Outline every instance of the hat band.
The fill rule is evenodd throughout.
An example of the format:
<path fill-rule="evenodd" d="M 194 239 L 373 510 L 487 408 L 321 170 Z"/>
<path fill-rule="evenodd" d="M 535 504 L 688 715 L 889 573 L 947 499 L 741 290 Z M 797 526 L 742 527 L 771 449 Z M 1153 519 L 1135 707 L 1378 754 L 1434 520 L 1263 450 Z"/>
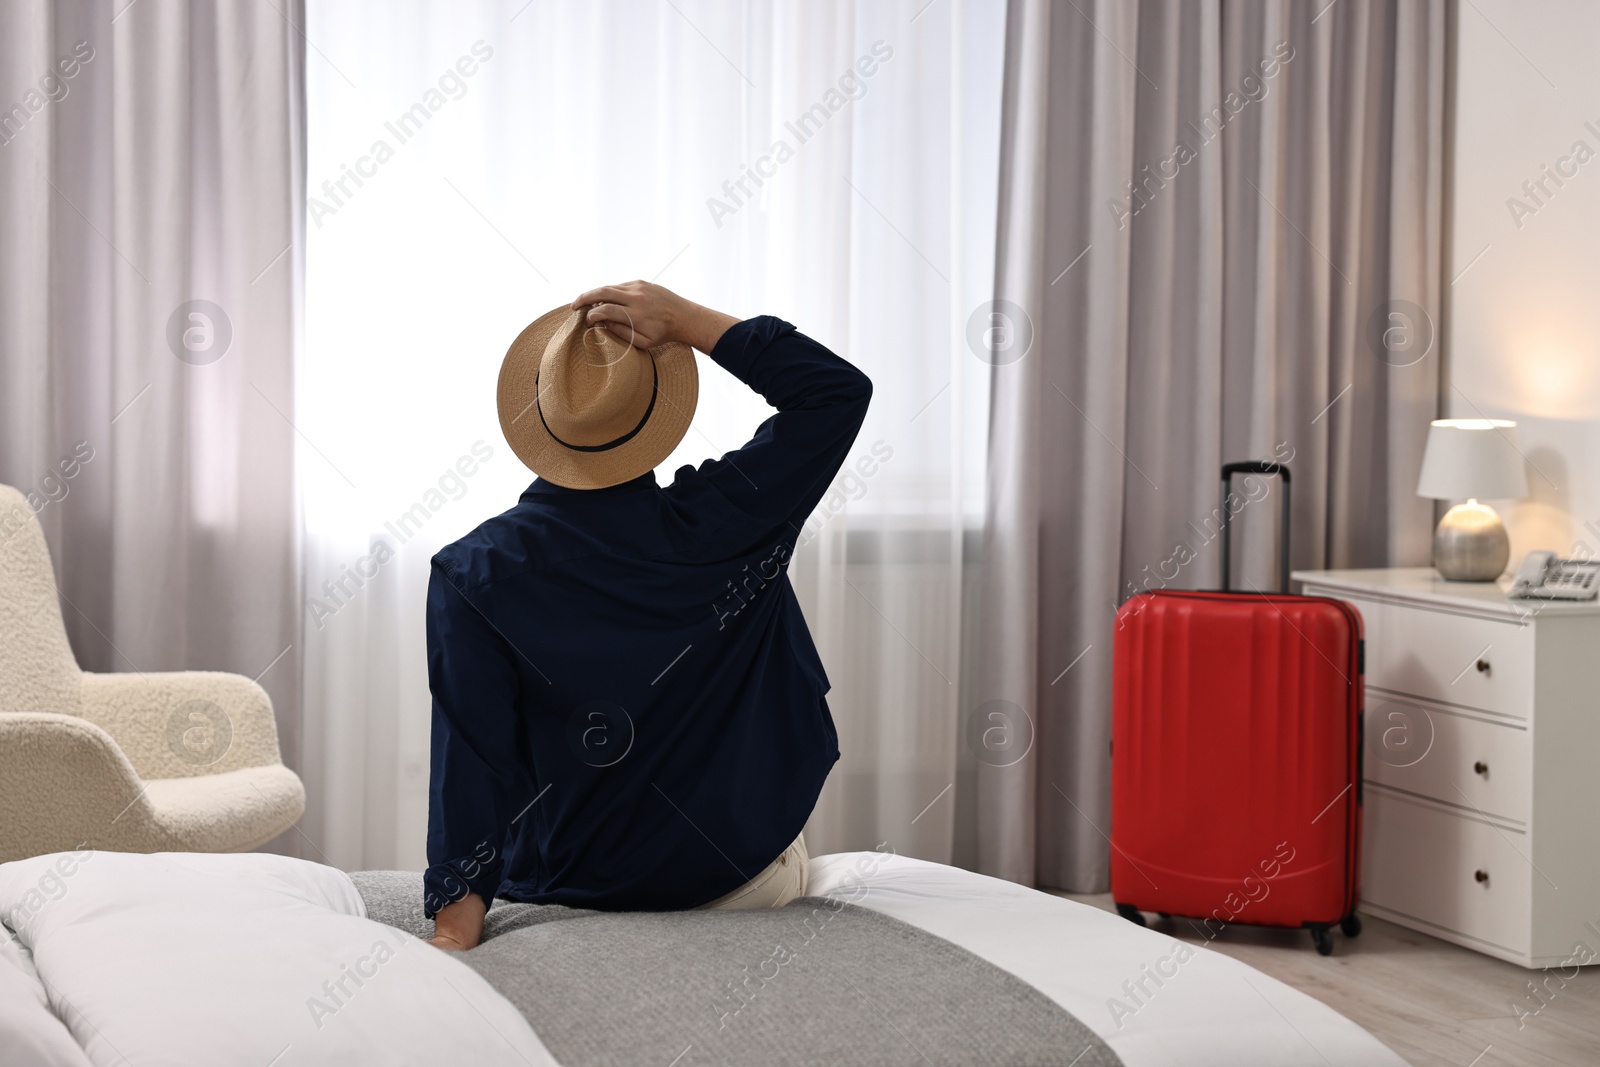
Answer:
<path fill-rule="evenodd" d="M 625 434 L 607 443 L 591 446 L 571 444 L 561 439 L 548 425 L 539 402 L 539 372 L 535 376 L 536 399 L 535 406 L 539 413 L 541 422 L 551 438 L 564 447 L 578 452 L 595 453 L 607 451 L 621 446 L 634 438 L 644 429 L 650 418 L 656 402 L 659 386 L 659 374 L 654 356 L 650 356 L 653 377 L 651 397 L 646 410 L 637 425 Z"/>

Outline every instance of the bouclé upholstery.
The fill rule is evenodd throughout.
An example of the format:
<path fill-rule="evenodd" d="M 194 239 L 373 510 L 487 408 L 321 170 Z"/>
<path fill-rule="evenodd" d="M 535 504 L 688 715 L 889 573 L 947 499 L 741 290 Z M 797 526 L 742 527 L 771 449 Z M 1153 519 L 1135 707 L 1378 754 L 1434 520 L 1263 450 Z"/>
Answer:
<path fill-rule="evenodd" d="M 247 850 L 266 842 L 293 824 L 304 811 L 305 797 L 300 778 L 281 764 L 271 700 L 258 684 L 240 675 L 204 671 L 98 674 L 80 671 L 67 639 L 44 533 L 24 495 L 0 484 L 0 817 L 0 862 L 76 848 L 134 852 Z"/>

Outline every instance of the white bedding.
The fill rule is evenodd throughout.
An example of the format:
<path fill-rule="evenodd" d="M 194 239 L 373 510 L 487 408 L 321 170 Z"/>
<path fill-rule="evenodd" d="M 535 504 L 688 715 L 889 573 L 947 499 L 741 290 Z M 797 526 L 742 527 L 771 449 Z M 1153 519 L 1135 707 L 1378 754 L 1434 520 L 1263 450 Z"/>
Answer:
<path fill-rule="evenodd" d="M 5 930 L 0 931 L 0 1003 L 0 1047 L 6 1051 L 6 1062 L 24 1067 L 92 1067 L 68 1029 L 56 1018 L 50 1007 L 47 995 L 25 946 Z"/>
<path fill-rule="evenodd" d="M 1404 1067 L 1404 1061 L 1367 1032 L 1326 1005 L 1238 961 L 1211 950 L 1187 945 L 1099 909 L 949 866 L 879 853 L 846 853 L 813 858 L 807 892 L 837 898 L 870 908 L 957 944 L 1033 985 L 1088 1026 L 1119 1055 L 1127 1067 L 1289 1067 L 1300 1064 L 1334 1067 Z"/>
<path fill-rule="evenodd" d="M 555 1065 L 548 1052 L 516 1009 L 473 971 L 448 954 L 368 919 L 349 877 L 331 867 L 272 855 L 60 853 L 0 865 L 0 918 L 17 939 L 0 951 L 0 1044 L 15 1067 L 248 1064 L 252 1067 L 399 1062 Z M 943 865 L 873 852 L 814 857 L 809 891 L 869 907 L 962 946 L 1038 988 L 1104 1038 L 1129 1067 L 1326 1064 L 1377 1067 L 1404 1063 L 1369 1034 L 1324 1005 L 1224 955 L 1186 945 L 1093 908 Z M 116 961 L 139 960 L 137 983 Z"/>
<path fill-rule="evenodd" d="M 348 876 L 331 867 L 274 855 L 129 854 L 85 851 L 0 864 L 0 919 L 30 952 L 47 1001 L 95 1067 L 162 1065 L 286 1067 L 315 1064 L 459 1063 L 554 1067 L 554 1061 L 518 1011 L 474 971 L 442 951 L 365 917 L 363 904 Z M 51 1040 L 41 1017 L 0 1013 L 0 1024 L 29 1027 L 17 1034 L 0 1032 L 7 1067 L 68 1063 L 47 1056 L 20 1060 L 25 1038 L 37 1045 Z"/>

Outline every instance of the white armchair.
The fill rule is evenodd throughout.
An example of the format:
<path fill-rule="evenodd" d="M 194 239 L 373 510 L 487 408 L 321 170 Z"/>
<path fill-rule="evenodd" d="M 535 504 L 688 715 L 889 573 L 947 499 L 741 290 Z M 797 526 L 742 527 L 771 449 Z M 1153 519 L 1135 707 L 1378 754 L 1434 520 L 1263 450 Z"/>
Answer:
<path fill-rule="evenodd" d="M 75 848 L 127 851 L 243 851 L 258 846 L 290 827 L 304 811 L 305 793 L 299 778 L 281 763 L 272 706 L 263 688 L 243 676 L 214 672 L 184 672 L 96 674 L 80 671 L 65 634 L 51 563 L 41 527 L 22 493 L 0 484 L 0 862 Z"/>

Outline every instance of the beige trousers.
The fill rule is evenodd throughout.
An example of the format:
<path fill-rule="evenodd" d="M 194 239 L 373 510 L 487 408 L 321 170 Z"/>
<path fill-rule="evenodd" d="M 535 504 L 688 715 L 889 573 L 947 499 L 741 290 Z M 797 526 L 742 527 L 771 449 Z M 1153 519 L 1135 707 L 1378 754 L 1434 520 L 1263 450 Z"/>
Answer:
<path fill-rule="evenodd" d="M 802 834 L 776 859 L 747 883 L 722 897 L 702 906 L 703 909 L 755 909 L 780 907 L 805 894 L 809 871 L 809 860 Z"/>

